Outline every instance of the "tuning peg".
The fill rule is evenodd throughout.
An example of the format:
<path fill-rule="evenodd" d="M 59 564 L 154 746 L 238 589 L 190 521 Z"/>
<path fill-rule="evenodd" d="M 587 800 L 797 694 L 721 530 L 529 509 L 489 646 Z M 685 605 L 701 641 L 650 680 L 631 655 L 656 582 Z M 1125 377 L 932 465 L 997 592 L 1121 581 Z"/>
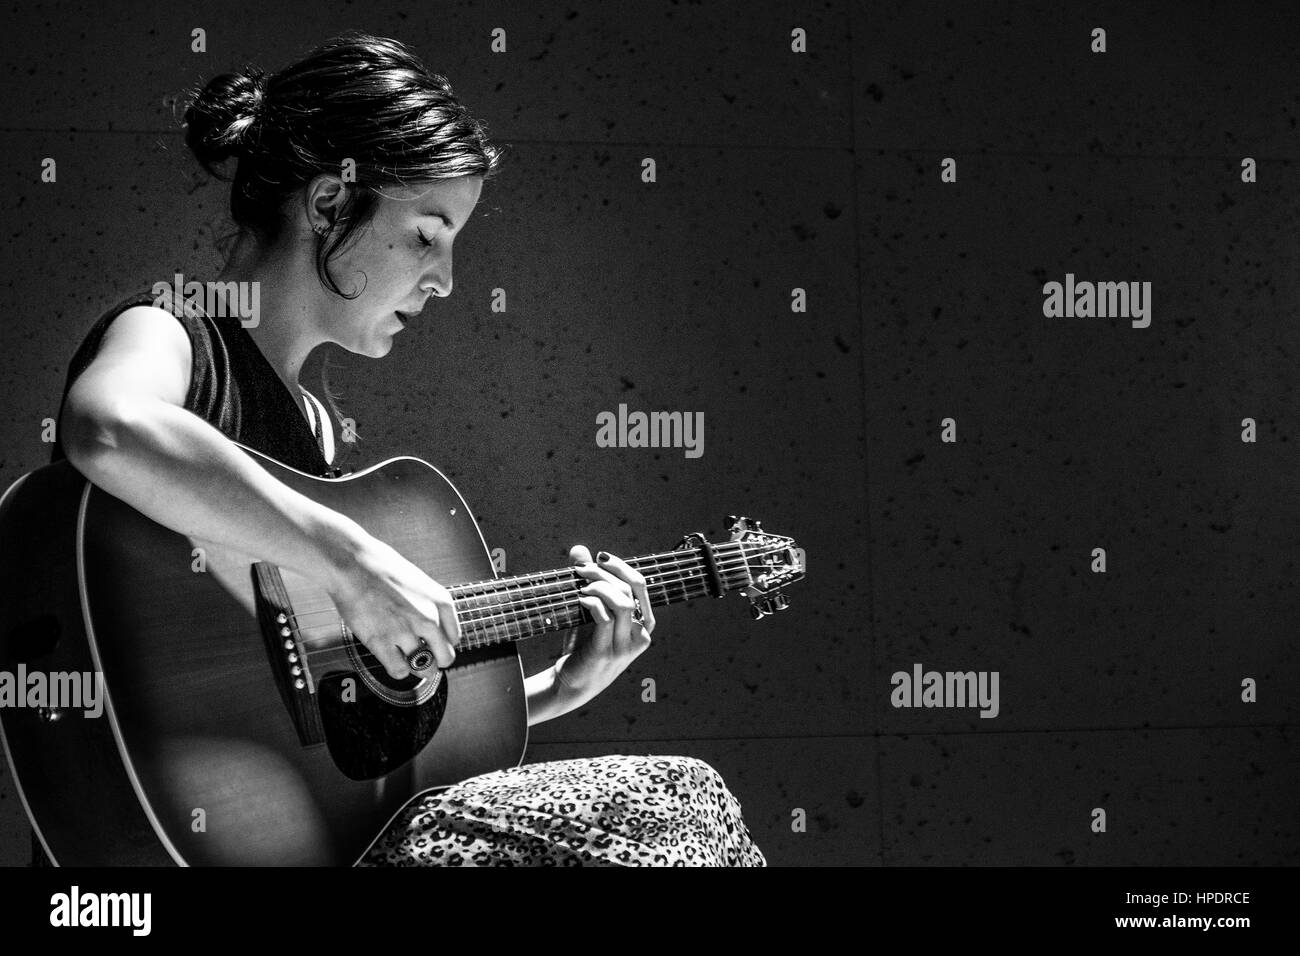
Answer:
<path fill-rule="evenodd" d="M 759 602 L 756 601 L 751 603 L 751 613 L 755 621 L 760 620 L 769 613 L 763 609 Z"/>
<path fill-rule="evenodd" d="M 728 515 L 725 520 L 728 527 L 732 526 L 736 524 L 738 520 L 738 516 L 734 515 Z"/>
<path fill-rule="evenodd" d="M 778 592 L 773 599 L 775 608 L 778 610 L 786 610 L 789 606 L 789 601 L 783 593 Z"/>

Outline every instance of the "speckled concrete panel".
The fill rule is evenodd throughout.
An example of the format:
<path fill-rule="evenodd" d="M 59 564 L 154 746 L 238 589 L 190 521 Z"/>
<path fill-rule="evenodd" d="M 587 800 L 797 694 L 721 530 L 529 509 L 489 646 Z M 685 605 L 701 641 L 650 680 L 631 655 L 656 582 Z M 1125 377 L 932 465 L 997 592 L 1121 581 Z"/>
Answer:
<path fill-rule="evenodd" d="M 110 5 L 58 2 L 10 13 L 12 34 L 24 37 L 4 55 L 5 98 L 0 103 L 0 128 L 169 130 L 174 100 L 187 86 L 250 63 L 275 72 L 343 29 L 356 28 L 403 41 L 434 71 L 444 74 L 472 111 L 487 121 L 494 136 L 518 140 L 722 144 L 758 148 L 844 146 L 850 144 L 848 15 L 845 2 L 812 3 L 793 14 L 787 7 L 729 0 L 704 4 L 576 2 L 540 4 L 518 2 L 413 4 L 379 0 L 364 5 L 235 3 L 197 10 L 185 4 Z M 795 27 L 809 35 L 806 55 L 790 50 Z M 206 52 L 192 52 L 191 31 L 206 30 Z M 504 30 L 506 51 L 493 53 L 494 30 Z"/>
<path fill-rule="evenodd" d="M 1271 186 L 1247 186 L 1223 163 L 1132 159 L 976 157 L 960 162 L 958 184 L 943 185 L 931 157 L 905 154 L 863 159 L 864 286 L 872 562 L 878 649 L 872 696 L 885 729 L 1033 729 L 1253 723 L 1296 719 L 1297 698 L 1281 691 L 1299 662 L 1291 634 L 1297 611 L 1295 568 L 1300 501 L 1294 494 L 1294 361 L 1300 337 L 1286 313 L 1296 287 L 1285 236 L 1297 202 L 1276 184 L 1286 171 L 1270 167 Z M 907 709 L 890 706 L 890 674 L 919 662 L 928 669 L 1001 672 L 1002 709 L 995 722 L 961 709 Z M 1078 280 L 1151 282 L 1151 327 L 1134 329 L 1131 318 L 1044 317 L 1044 282 L 1064 282 L 1069 272 Z M 1241 681 L 1248 676 L 1273 689 L 1251 706 L 1240 702 Z M 1257 444 L 1240 441 L 1241 421 L 1250 416 L 1260 424 Z M 942 419 L 956 421 L 957 443 L 939 441 Z M 1106 574 L 1092 572 L 1093 548 L 1106 549 Z"/>
<path fill-rule="evenodd" d="M 1295 865 L 1300 858 L 1300 820 L 1294 795 L 1300 785 L 1291 730 L 1273 727 L 1120 732 L 881 737 L 881 795 L 884 811 L 885 861 L 887 865 L 1172 866 L 1212 866 Z M 1094 832 L 1095 808 L 1105 810 L 1105 832 Z"/>
<path fill-rule="evenodd" d="M 1148 3 L 1105 2 L 1067 5 L 1000 0 L 965 3 L 924 0 L 905 4 L 851 4 L 856 140 L 860 147 L 932 151 L 937 155 L 982 152 L 1044 154 L 1107 153 L 1150 157 L 1239 155 L 1244 149 L 1266 156 L 1293 155 L 1300 107 L 1291 55 L 1300 40 L 1300 16 L 1293 5 L 1170 0 Z M 1096 28 L 1106 30 L 1106 53 L 1092 53 Z"/>

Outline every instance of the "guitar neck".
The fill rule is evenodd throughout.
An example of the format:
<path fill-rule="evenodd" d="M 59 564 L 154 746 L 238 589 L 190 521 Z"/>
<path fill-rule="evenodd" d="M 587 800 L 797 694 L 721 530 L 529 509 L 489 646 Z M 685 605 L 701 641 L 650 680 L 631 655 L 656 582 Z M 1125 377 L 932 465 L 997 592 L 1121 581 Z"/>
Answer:
<path fill-rule="evenodd" d="M 594 620 L 588 610 L 579 601 L 578 590 L 590 582 L 570 567 L 448 587 L 454 600 L 462 637 L 457 647 L 482 647 L 507 641 L 516 641 L 576 627 Z M 711 545 L 717 585 L 705 547 L 690 547 L 623 560 L 644 577 L 652 606 L 668 605 L 746 587 L 752 582 L 743 543 L 735 541 Z"/>

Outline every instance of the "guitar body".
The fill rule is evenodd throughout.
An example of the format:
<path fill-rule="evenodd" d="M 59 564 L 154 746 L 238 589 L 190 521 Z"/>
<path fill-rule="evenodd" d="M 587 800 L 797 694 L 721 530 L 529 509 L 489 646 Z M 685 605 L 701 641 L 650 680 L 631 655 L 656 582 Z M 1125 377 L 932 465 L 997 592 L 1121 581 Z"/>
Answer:
<path fill-rule="evenodd" d="M 305 580 L 225 548 L 173 533 L 88 483 L 65 461 L 30 473 L 9 489 L 0 505 L 0 668 L 48 673 L 103 673 L 103 715 L 88 718 L 79 708 L 0 707 L 5 749 L 26 808 L 50 856 L 60 865 L 350 865 L 359 859 L 396 813 L 417 794 L 521 761 L 527 742 L 527 711 L 520 660 L 513 642 L 460 651 L 454 666 L 424 684 L 398 705 L 385 696 L 403 689 L 375 683 L 373 658 L 357 658 L 358 642 L 342 629 L 327 595 Z M 283 483 L 350 517 L 445 586 L 496 577 L 480 531 L 461 495 L 437 470 L 414 458 L 398 458 L 341 480 L 310 477 L 251 451 L 251 456 Z M 305 689 L 293 669 L 310 661 Z"/>

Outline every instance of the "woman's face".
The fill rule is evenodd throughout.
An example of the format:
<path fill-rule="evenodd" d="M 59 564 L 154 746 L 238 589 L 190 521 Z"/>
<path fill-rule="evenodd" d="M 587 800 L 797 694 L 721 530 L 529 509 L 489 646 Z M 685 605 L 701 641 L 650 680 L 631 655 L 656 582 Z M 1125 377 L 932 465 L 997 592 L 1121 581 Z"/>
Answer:
<path fill-rule="evenodd" d="M 372 221 L 348 238 L 344 250 L 329 260 L 326 268 L 342 291 L 351 295 L 361 290 L 357 298 L 346 300 L 322 290 L 327 297 L 321 317 L 323 334 L 353 353 L 379 358 L 391 351 L 394 336 L 406 327 L 408 318 L 414 324 L 430 296 L 446 297 L 452 292 L 452 248 L 454 239 L 470 218 L 482 190 L 483 176 L 472 175 L 409 187 L 384 187 Z"/>

